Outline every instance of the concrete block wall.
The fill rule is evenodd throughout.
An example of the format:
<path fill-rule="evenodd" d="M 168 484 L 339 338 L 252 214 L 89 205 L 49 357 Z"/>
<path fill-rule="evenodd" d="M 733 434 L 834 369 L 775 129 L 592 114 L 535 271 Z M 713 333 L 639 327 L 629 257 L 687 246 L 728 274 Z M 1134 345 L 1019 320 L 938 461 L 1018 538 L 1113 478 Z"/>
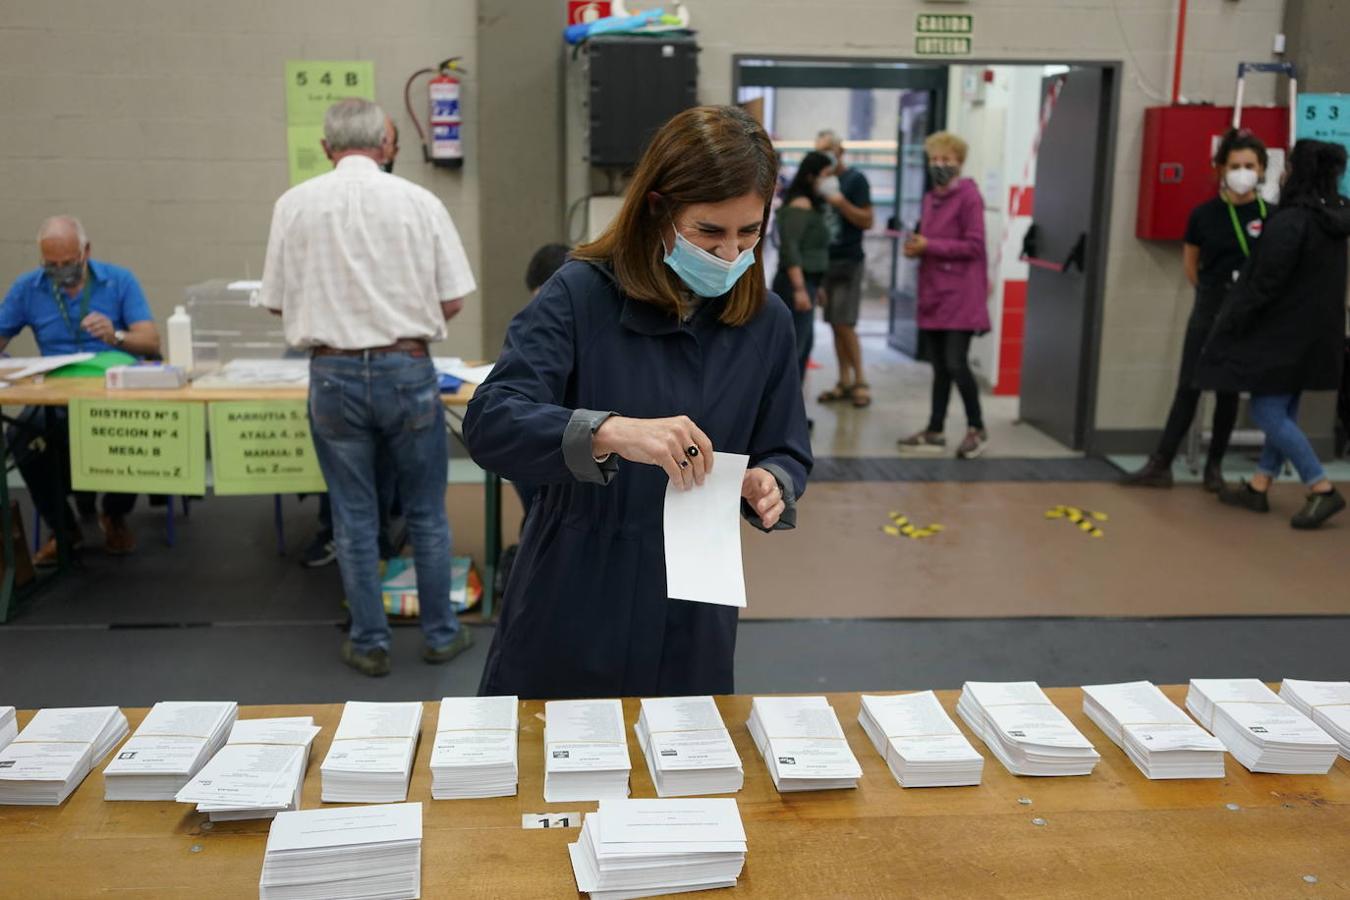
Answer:
<path fill-rule="evenodd" d="M 699 34 L 701 100 L 712 103 L 731 102 L 733 54 L 790 55 L 913 59 L 915 17 L 920 11 L 974 13 L 973 58 L 985 61 L 1111 61 L 1123 64 L 1106 281 L 1096 427 L 1108 431 L 1156 430 L 1161 427 L 1175 383 L 1180 344 L 1192 296 L 1182 277 L 1179 245 L 1142 242 L 1133 237 L 1144 108 L 1169 101 L 1175 14 L 1172 0 L 986 0 L 958 5 L 907 0 L 833 0 L 829 3 L 773 0 L 686 0 Z M 1237 61 L 1269 60 L 1273 35 L 1281 29 L 1284 0 L 1191 0 L 1187 31 L 1187 51 L 1182 83 L 1183 97 L 1230 104 Z M 1253 76 L 1248 85 L 1249 103 L 1273 103 L 1277 88 L 1270 76 Z"/>
<path fill-rule="evenodd" d="M 107 2 L 0 0 L 0 198 L 0 281 L 6 283 L 38 262 L 34 236 L 42 218 L 55 213 L 74 213 L 84 221 L 96 256 L 129 267 L 137 274 L 161 324 L 190 284 L 217 277 L 260 277 L 272 204 L 288 186 L 285 125 L 284 66 L 288 59 L 373 60 L 377 98 L 400 127 L 402 152 L 395 172 L 428 187 L 445 202 L 466 244 L 475 275 L 481 271 L 477 84 L 471 75 L 463 87 L 466 167 L 456 173 L 423 165 L 414 128 L 403 110 L 403 81 L 414 71 L 453 55 L 463 56 L 470 74 L 477 68 L 477 8 L 475 0 L 386 0 L 377 4 L 340 0 L 119 0 Z M 483 296 L 476 294 L 453 324 L 441 354 L 482 355 Z M 36 352 L 28 339 L 16 342 L 15 353 Z"/>

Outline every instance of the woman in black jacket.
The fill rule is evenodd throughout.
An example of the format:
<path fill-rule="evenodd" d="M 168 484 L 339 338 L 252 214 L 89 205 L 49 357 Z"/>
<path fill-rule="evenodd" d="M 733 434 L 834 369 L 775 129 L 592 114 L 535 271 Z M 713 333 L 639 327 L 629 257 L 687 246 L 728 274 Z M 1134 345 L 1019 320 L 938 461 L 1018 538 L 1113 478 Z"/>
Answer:
<path fill-rule="evenodd" d="M 1269 511 L 1267 490 L 1286 461 L 1291 462 L 1310 492 L 1302 510 L 1292 518 L 1293 528 L 1314 529 L 1345 507 L 1345 501 L 1329 480 L 1297 421 L 1300 394 L 1308 390 L 1337 390 L 1341 380 L 1347 271 L 1347 240 L 1350 236 L 1350 201 L 1338 194 L 1338 183 L 1346 167 L 1347 155 L 1343 146 L 1303 139 L 1291 151 L 1279 212 L 1269 220 L 1263 236 L 1225 304 L 1202 355 L 1196 382 L 1203 389 L 1251 392 L 1251 416 L 1267 437 L 1257 473 L 1250 482 L 1220 492 L 1221 502 L 1259 512 Z"/>

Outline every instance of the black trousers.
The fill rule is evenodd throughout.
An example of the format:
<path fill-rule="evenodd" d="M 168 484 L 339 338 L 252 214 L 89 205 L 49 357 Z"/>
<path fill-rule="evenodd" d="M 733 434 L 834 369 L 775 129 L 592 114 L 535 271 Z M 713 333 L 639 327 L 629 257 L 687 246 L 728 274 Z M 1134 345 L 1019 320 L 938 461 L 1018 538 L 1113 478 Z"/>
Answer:
<path fill-rule="evenodd" d="M 77 527 L 75 514 L 64 494 L 69 492 L 70 476 L 69 423 L 67 410 L 56 407 L 26 407 L 8 432 L 7 439 L 36 509 L 50 528 L 64 527 L 72 531 Z M 102 512 L 115 518 L 127 515 L 134 506 L 137 494 L 105 493 L 102 498 Z M 57 488 L 57 477 L 66 490 L 62 491 Z"/>
<path fill-rule="evenodd" d="M 934 375 L 932 389 L 930 418 L 927 431 L 939 433 L 944 430 L 950 396 L 953 383 L 957 387 L 963 402 L 969 428 L 982 430 L 984 425 L 978 387 L 969 363 L 969 352 L 974 331 L 926 330 L 921 331 L 920 356 L 933 365 Z"/>
<path fill-rule="evenodd" d="M 1178 383 L 1168 418 L 1155 455 L 1169 465 L 1175 458 L 1197 411 L 1202 391 L 1194 386 L 1195 373 L 1203 349 L 1209 337 L 1219 306 L 1213 302 L 1198 301 L 1187 328 Z M 1219 463 L 1227 451 L 1237 419 L 1239 397 L 1237 393 L 1217 392 L 1212 425 L 1212 437 L 1208 453 L 1208 463 L 1215 464 Z"/>
<path fill-rule="evenodd" d="M 812 309 L 803 312 L 796 309 L 793 297 L 793 286 L 785 269 L 780 269 L 777 273 L 772 287 L 788 307 L 793 317 L 799 375 L 804 378 L 814 341 L 815 299 L 824 273 L 803 273 L 803 278 L 807 293 L 812 299 Z"/>

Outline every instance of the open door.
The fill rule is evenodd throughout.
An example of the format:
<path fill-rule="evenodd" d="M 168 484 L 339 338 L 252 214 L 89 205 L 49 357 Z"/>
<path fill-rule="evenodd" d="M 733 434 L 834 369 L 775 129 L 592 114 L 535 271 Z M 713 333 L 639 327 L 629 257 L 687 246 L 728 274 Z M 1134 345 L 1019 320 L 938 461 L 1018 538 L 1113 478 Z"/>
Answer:
<path fill-rule="evenodd" d="M 924 140 L 932 133 L 942 128 L 938 121 L 945 119 L 945 91 L 936 88 L 907 90 L 900 96 L 899 107 L 895 183 L 895 204 L 890 214 L 893 231 L 901 233 L 914 230 L 920 217 L 923 193 L 929 188 Z M 918 260 L 903 257 L 900 237 L 893 236 L 891 280 L 888 295 L 888 345 L 912 357 L 917 354 L 917 300 Z"/>
<path fill-rule="evenodd" d="M 1106 222 L 1106 178 L 1110 155 L 1111 69 L 1075 66 L 1066 73 L 1045 78 L 1042 89 L 1043 103 L 1053 106 L 1041 140 L 1036 167 L 1032 229 L 1024 247 L 1024 256 L 1030 265 L 1026 305 L 1019 417 L 1072 449 L 1083 449 L 1091 422 L 1097 348 L 1097 327 Z"/>

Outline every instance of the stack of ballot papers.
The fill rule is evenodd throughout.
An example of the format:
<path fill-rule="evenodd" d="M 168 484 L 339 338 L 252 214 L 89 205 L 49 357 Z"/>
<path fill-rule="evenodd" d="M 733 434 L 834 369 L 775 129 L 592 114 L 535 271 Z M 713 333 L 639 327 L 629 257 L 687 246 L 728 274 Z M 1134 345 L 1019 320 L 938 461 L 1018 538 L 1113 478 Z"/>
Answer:
<path fill-rule="evenodd" d="M 238 706 L 234 701 L 206 702 L 162 701 L 154 705 L 131 737 L 104 770 L 105 801 L 172 801 L 177 794 L 223 745 L 237 716 Z"/>
<path fill-rule="evenodd" d="M 936 787 L 977 785 L 981 782 L 984 759 L 972 746 L 950 718 L 932 691 L 908 694 L 879 696 L 862 695 L 858 721 L 902 787 Z"/>
<path fill-rule="evenodd" d="M 39 711 L 16 738 L 0 752 L 0 805 L 60 805 L 91 771 L 128 733 L 128 722 L 117 707 L 46 709 Z"/>
<path fill-rule="evenodd" d="M 549 701 L 545 705 L 545 731 L 544 735 L 545 767 L 544 797 L 547 802 L 565 802 L 625 798 L 629 795 L 629 776 L 631 768 L 623 721 L 622 705 L 618 699 Z"/>
<path fill-rule="evenodd" d="M 823 696 L 802 697 L 757 697 L 753 699 L 748 728 L 779 792 L 856 788 L 862 770 L 847 742 L 835 712 Z"/>
<path fill-rule="evenodd" d="M 1084 686 L 1084 712 L 1110 739 L 1124 750 L 1135 766 L 1150 779 L 1224 778 L 1224 745 L 1198 725 L 1150 682 L 1139 681 L 1119 684 Z"/>
<path fill-rule="evenodd" d="M 1338 743 L 1341 756 L 1350 761 L 1350 682 L 1321 682 L 1284 679 L 1278 696 L 1307 716 Z M 4 738 L 0 738 L 1 746 Z"/>
<path fill-rule="evenodd" d="M 346 703 L 329 751 L 321 766 L 322 802 L 349 803 L 393 803 L 405 801 L 420 730 L 423 711 L 421 702 L 383 703 L 350 701 Z"/>
<path fill-rule="evenodd" d="M 441 700 L 437 730 L 430 760 L 432 776 L 431 797 L 439 800 L 514 796 L 517 792 L 518 776 L 517 736 L 518 726 L 518 698 L 514 696 L 446 698 Z"/>
<path fill-rule="evenodd" d="M 268 837 L 260 882 L 260 900 L 363 900 L 368 897 L 383 900 L 411 900 L 420 896 L 420 881 L 422 834 L 422 807 L 420 803 L 400 803 L 387 805 L 280 812 L 273 821 Z"/>
<path fill-rule="evenodd" d="M 0 707 L 0 749 L 4 748 L 18 734 L 16 710 L 13 706 Z"/>
<path fill-rule="evenodd" d="M 1193 679 L 1190 683 L 1186 701 L 1187 709 L 1216 736 L 1240 763 L 1251 771 L 1284 774 L 1327 774 L 1334 764 L 1340 749 L 1335 741 L 1303 714 L 1280 698 L 1258 679 Z"/>
<path fill-rule="evenodd" d="M 620 900 L 735 886 L 744 865 L 747 845 L 743 826 L 735 799 L 663 800 L 624 800 L 600 800 L 599 811 L 585 816 L 579 842 L 568 845 L 578 890 L 590 894 L 592 900 Z"/>
<path fill-rule="evenodd" d="M 741 791 L 744 776 L 742 764 L 714 700 L 711 696 L 642 699 L 639 719 L 634 728 L 659 798 L 729 793 Z"/>
<path fill-rule="evenodd" d="M 298 809 L 311 743 L 321 729 L 313 724 L 312 716 L 243 720 L 236 722 L 225 745 L 175 797 L 179 802 L 196 803 L 198 811 L 208 813 L 211 821 L 231 821 L 272 818 L 280 812 Z"/>
<path fill-rule="evenodd" d="M 957 706 L 958 713 L 1010 772 L 1017 775 L 1038 776 L 1070 776 L 1090 774 L 1100 758 L 1092 745 L 1050 700 L 1035 682 L 982 683 L 966 682 Z"/>

